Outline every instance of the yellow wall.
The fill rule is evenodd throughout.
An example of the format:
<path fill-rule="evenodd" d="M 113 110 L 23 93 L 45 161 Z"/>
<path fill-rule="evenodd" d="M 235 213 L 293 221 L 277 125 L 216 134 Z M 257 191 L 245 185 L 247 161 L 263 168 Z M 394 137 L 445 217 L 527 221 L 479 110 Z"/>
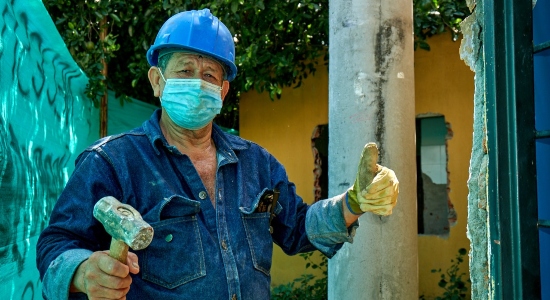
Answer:
<path fill-rule="evenodd" d="M 431 37 L 428 41 L 431 47 L 431 51 L 417 50 L 415 54 L 415 86 L 416 114 L 437 113 L 444 115 L 445 121 L 450 123 L 454 135 L 448 142 L 448 168 L 450 184 L 450 198 L 458 215 L 456 225 L 451 228 L 449 237 L 445 239 L 433 236 L 419 236 L 419 293 L 428 297 L 441 294 L 442 289 L 436 287 L 441 274 L 431 273 L 432 269 L 447 269 L 451 264 L 450 260 L 456 256 L 460 247 L 469 250 L 469 241 L 466 235 L 467 213 L 467 198 L 468 194 L 467 183 L 469 172 L 469 163 L 472 146 L 473 122 L 474 75 L 459 57 L 459 51 L 460 41 L 453 42 L 449 34 Z M 468 257 L 461 267 L 462 271 L 468 274 Z"/>
<path fill-rule="evenodd" d="M 310 75 L 299 89 L 289 88 L 283 89 L 282 99 L 272 101 L 267 93 L 260 94 L 254 91 L 243 94 L 240 101 L 240 136 L 244 138 L 255 142 L 264 147 L 284 165 L 290 180 L 296 184 L 297 192 L 306 202 L 312 203 L 314 198 L 313 191 L 313 170 L 314 166 L 311 148 L 311 137 L 315 126 L 328 123 L 328 78 L 326 66 L 320 64 L 314 76 Z M 305 273 L 305 260 L 299 256 L 288 257 L 279 247 L 275 247 L 272 271 L 272 286 L 286 283 Z M 308 273 L 314 273 L 308 268 Z"/>
<path fill-rule="evenodd" d="M 430 236 L 419 236 L 419 294 L 428 298 L 441 294 L 442 290 L 437 285 L 440 274 L 430 273 L 432 269 L 446 269 L 461 247 L 469 250 L 469 241 L 466 236 L 467 206 L 467 184 L 473 125 L 473 74 L 459 58 L 459 42 L 452 42 L 450 36 L 446 34 L 430 38 L 431 51 L 417 50 L 415 54 L 416 114 L 433 113 L 444 114 L 446 122 L 450 122 L 454 135 L 448 142 L 448 165 L 450 184 L 450 198 L 454 205 L 458 215 L 457 223 L 452 229 L 448 239 Z M 313 129 L 316 125 L 328 123 L 328 77 L 326 67 L 320 65 L 315 76 L 309 76 L 299 89 L 288 88 L 283 90 L 283 97 L 279 100 L 271 101 L 266 93 L 262 94 L 252 91 L 242 95 L 240 105 L 240 133 L 242 137 L 253 141 L 264 147 L 271 153 L 286 167 L 290 180 L 296 184 L 298 193 L 307 202 L 313 202 L 313 157 L 311 151 L 310 139 Z M 304 260 L 300 256 L 288 257 L 276 246 L 272 270 L 272 286 L 287 283 L 305 272 Z M 462 264 L 464 273 L 468 274 L 467 261 Z"/>

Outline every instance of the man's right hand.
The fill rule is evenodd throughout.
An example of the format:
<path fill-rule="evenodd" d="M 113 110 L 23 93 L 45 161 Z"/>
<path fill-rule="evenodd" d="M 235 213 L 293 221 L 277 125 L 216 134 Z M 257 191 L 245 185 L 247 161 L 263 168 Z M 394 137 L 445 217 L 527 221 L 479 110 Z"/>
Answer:
<path fill-rule="evenodd" d="M 106 299 L 126 299 L 126 295 L 129 291 L 132 280 L 130 273 L 137 274 L 139 271 L 138 259 L 136 254 L 131 252 L 128 253 L 127 265 L 123 264 L 117 260 L 109 256 L 107 251 L 99 251 L 94 253 L 78 267 L 73 277 L 71 285 L 70 292 L 81 292 L 86 294 L 90 300 L 99 298 Z"/>

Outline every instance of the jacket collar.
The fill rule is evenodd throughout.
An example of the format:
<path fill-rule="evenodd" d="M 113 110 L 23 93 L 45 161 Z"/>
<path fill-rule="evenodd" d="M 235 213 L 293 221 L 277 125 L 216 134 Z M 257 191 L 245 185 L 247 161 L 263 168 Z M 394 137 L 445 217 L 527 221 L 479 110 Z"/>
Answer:
<path fill-rule="evenodd" d="M 212 137 L 218 151 L 230 161 L 237 161 L 235 151 L 244 150 L 250 148 L 250 142 L 239 137 L 224 132 L 220 127 L 213 123 Z M 160 155 L 161 147 L 169 148 L 170 147 L 160 128 L 160 120 L 162 109 L 156 109 L 149 120 L 145 121 L 142 126 L 156 154 Z"/>

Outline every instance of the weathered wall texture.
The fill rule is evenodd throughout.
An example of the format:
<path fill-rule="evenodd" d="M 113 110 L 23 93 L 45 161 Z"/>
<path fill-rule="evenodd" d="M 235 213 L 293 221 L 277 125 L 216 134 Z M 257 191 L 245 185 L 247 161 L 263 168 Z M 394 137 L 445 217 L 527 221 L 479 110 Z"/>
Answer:
<path fill-rule="evenodd" d="M 75 155 L 85 145 L 90 125 L 89 117 L 91 109 L 90 102 L 82 96 L 87 79 L 72 59 L 48 14 L 40 0 L 14 1 L 0 0 L 0 107 L 0 294 L 2 299 L 42 299 L 38 272 L 35 265 L 35 246 L 39 233 L 47 224 L 51 210 L 68 177 L 72 172 Z"/>
<path fill-rule="evenodd" d="M 466 231 L 468 208 L 468 193 L 467 182 L 469 175 L 469 162 L 472 145 L 474 106 L 473 100 L 474 88 L 474 73 L 460 60 L 459 53 L 460 41 L 453 42 L 450 32 L 427 39 L 432 50 L 428 51 L 419 49 L 415 51 L 415 97 L 416 105 L 415 110 L 417 115 L 439 114 L 444 116 L 445 121 L 449 123 L 453 133 L 452 138 L 447 140 L 447 154 L 448 158 L 447 167 L 449 183 L 449 198 L 452 203 L 457 214 L 457 220 L 456 225 L 450 228 L 450 232 L 447 238 L 435 236 L 423 235 L 418 237 L 419 277 L 419 294 L 428 297 L 434 297 L 442 294 L 443 290 L 437 286 L 441 274 L 430 272 L 434 269 L 446 270 L 451 264 L 451 259 L 455 258 L 460 248 L 470 249 Z M 463 280 L 468 279 L 468 262 L 460 264 L 461 272 L 465 273 Z"/>
<path fill-rule="evenodd" d="M 485 75 L 484 62 L 481 41 L 483 14 L 483 6 L 480 2 L 474 10 L 475 1 L 468 1 L 470 9 L 474 12 L 461 24 L 464 34 L 460 51 L 461 57 L 475 74 L 474 113 L 474 126 L 468 185 L 469 190 L 468 201 L 468 220 L 467 233 L 471 247 L 469 257 L 472 299 L 488 299 L 490 291 L 489 275 L 488 247 L 488 213 L 487 190 L 487 178 L 488 160 L 486 140 L 486 120 L 485 83 Z"/>
<path fill-rule="evenodd" d="M 400 193 L 397 205 L 391 216 L 383 217 L 368 213 L 361 216 L 359 220 L 361 227 L 357 230 L 353 244 L 346 244 L 329 263 L 328 299 L 418 299 L 418 285 L 416 189 L 416 166 L 414 88 L 414 68 L 412 2 L 407 0 L 399 1 L 354 0 L 350 1 L 329 1 L 329 50 L 330 54 L 329 105 L 329 197 L 345 192 L 354 180 L 361 151 L 367 142 L 377 142 L 380 152 L 379 163 L 394 170 L 400 181 Z"/>

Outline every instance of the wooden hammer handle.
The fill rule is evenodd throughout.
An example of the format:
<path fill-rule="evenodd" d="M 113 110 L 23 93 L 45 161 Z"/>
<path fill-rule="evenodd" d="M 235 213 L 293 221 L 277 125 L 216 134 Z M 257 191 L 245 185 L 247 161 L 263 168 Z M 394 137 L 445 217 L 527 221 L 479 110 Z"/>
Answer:
<path fill-rule="evenodd" d="M 112 238 L 110 246 L 110 250 L 109 255 L 124 264 L 127 264 L 127 260 L 128 250 L 129 248 L 127 244 L 123 241 Z"/>

